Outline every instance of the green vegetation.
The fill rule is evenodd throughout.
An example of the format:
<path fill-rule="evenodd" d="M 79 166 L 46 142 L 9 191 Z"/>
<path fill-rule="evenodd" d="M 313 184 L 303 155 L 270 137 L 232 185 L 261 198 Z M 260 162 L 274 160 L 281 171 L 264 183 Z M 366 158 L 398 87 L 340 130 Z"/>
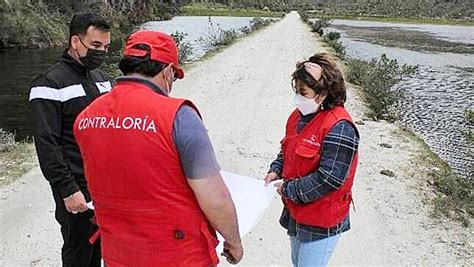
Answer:
<path fill-rule="evenodd" d="M 382 55 L 379 59 L 374 59 L 367 61 L 356 59 L 351 59 L 347 61 L 348 72 L 346 73 L 348 81 L 356 85 L 360 85 L 366 101 L 371 111 L 370 115 L 374 120 L 383 119 L 393 121 L 398 119 L 400 115 L 400 106 L 404 99 L 405 89 L 393 87 L 399 82 L 406 77 L 413 75 L 417 70 L 417 66 L 399 65 L 396 59 L 389 59 L 386 55 Z"/>
<path fill-rule="evenodd" d="M 210 18 L 207 33 L 198 40 L 209 48 L 231 45 L 239 36 L 239 32 L 235 29 L 227 30 L 222 29 L 219 24 L 215 24 Z"/>
<path fill-rule="evenodd" d="M 474 142 L 474 110 L 467 109 L 465 112 L 466 129 L 461 131 L 462 133 L 469 142 Z M 470 151 L 471 155 L 474 156 L 474 151 Z"/>
<path fill-rule="evenodd" d="M 421 151 L 417 156 L 415 161 L 416 167 L 416 172 L 412 175 L 425 175 L 428 184 L 433 187 L 435 196 L 430 200 L 434 207 L 432 215 L 437 218 L 446 217 L 455 219 L 463 223 L 464 226 L 469 226 L 470 222 L 474 215 L 474 182 L 473 177 L 464 178 L 454 174 L 448 164 L 437 155 L 433 153 L 423 140 L 407 129 L 400 130 L 396 133 L 408 138 L 421 146 Z"/>
<path fill-rule="evenodd" d="M 470 109 L 466 110 L 466 116 L 465 114 L 466 120 L 469 124 L 474 124 L 474 110 L 468 110 Z"/>
<path fill-rule="evenodd" d="M 66 21 L 66 17 L 57 10 L 48 10 L 48 6 L 41 2 L 35 5 L 29 4 L 27 0 L 19 1 L 14 1 L 0 0 L 0 48 L 19 48 L 42 47 L 55 46 L 63 44 L 66 39 L 67 29 L 67 25 L 61 22 Z"/>
<path fill-rule="evenodd" d="M 396 27 L 355 27 L 343 25 L 334 25 L 334 28 L 344 31 L 348 36 L 382 46 L 403 48 L 414 51 L 428 51 L 467 54 L 474 54 L 474 44 L 461 43 L 445 40 L 427 32 L 409 30 Z M 405 40 L 411 40 L 408 42 Z"/>
<path fill-rule="evenodd" d="M 357 0 L 321 1 L 311 1 L 298 1 L 301 3 L 311 3 L 310 7 L 306 6 L 307 10 L 312 9 L 312 16 L 324 15 L 333 17 L 340 16 L 347 18 L 362 17 L 366 18 L 385 19 L 399 18 L 408 19 L 421 19 L 427 21 L 434 22 L 437 20 L 448 22 L 452 21 L 472 23 L 474 16 L 474 3 L 470 0 L 415 0 L 411 1 L 397 0 Z"/>
<path fill-rule="evenodd" d="M 329 47 L 331 47 L 339 58 L 344 59 L 346 55 L 346 53 L 345 48 L 340 40 L 339 40 L 341 36 L 339 32 L 330 32 L 323 36 L 322 41 L 326 43 Z"/>
<path fill-rule="evenodd" d="M 179 53 L 179 60 L 180 64 L 182 64 L 188 61 L 189 61 L 193 54 L 193 48 L 190 43 L 184 40 L 185 38 L 188 34 L 177 31 L 170 35 L 174 38 L 174 39 L 177 45 Z"/>
<path fill-rule="evenodd" d="M 249 23 L 249 26 L 245 26 L 239 29 L 240 31 L 246 35 L 250 33 L 265 27 L 275 22 L 275 20 L 271 19 L 264 19 L 259 17 L 255 17 L 257 18 L 253 18 Z"/>
<path fill-rule="evenodd" d="M 322 18 L 317 20 L 312 23 L 310 23 L 310 26 L 312 26 L 312 31 L 318 33 L 321 37 L 324 33 L 324 30 L 322 29 L 329 27 L 331 23 L 331 20 L 328 18 Z"/>
<path fill-rule="evenodd" d="M 311 12 L 310 15 L 311 18 L 328 18 L 335 19 L 356 20 L 371 21 L 378 22 L 414 24 L 424 24 L 447 25 L 472 26 L 474 26 L 474 20 L 444 19 L 413 18 L 390 17 L 370 16 L 346 15 L 330 15 L 322 13 L 316 12 Z"/>
<path fill-rule="evenodd" d="M 285 13 L 284 12 L 265 10 L 250 9 L 234 8 L 230 9 L 229 7 L 225 6 L 207 6 L 194 4 L 192 5 L 188 5 L 180 8 L 180 15 L 189 16 L 223 16 L 246 17 L 283 17 Z"/>
<path fill-rule="evenodd" d="M 301 16 L 302 21 L 309 25 L 311 29 L 311 31 L 317 33 L 321 37 L 323 42 L 328 46 L 333 49 L 335 53 L 339 58 L 344 59 L 346 55 L 345 48 L 340 40 L 341 35 L 337 32 L 331 32 L 324 35 L 324 29 L 330 26 L 331 22 L 331 18 L 325 18 L 319 19 L 313 22 L 308 17 L 307 13 L 303 10 L 299 10 L 300 18 Z"/>
<path fill-rule="evenodd" d="M 107 0 L 74 1 L 72 0 L 64 1 L 54 0 L 0 0 L 0 48 L 37 48 L 66 45 L 68 38 L 68 24 L 73 14 L 81 12 L 93 12 L 98 13 L 105 17 L 112 25 L 112 47 L 120 47 L 128 34 L 133 30 L 135 26 L 145 21 L 169 19 L 178 12 L 179 3 L 167 4 L 163 1 L 151 0 L 117 1 Z"/>
<path fill-rule="evenodd" d="M 31 169 L 35 165 L 34 154 L 34 148 L 31 142 L 24 141 L 22 142 L 15 142 L 15 135 L 4 130 L 0 128 L 0 186 L 6 185 L 22 175 Z"/>
<path fill-rule="evenodd" d="M 249 26 L 242 27 L 238 30 L 233 29 L 227 30 L 222 29 L 218 23 L 216 24 L 209 18 L 208 32 L 198 40 L 206 46 L 210 48 L 215 48 L 229 45 L 235 42 L 242 34 L 247 35 L 252 32 L 267 26 L 274 22 L 275 20 L 258 18 L 255 18 L 250 21 Z"/>

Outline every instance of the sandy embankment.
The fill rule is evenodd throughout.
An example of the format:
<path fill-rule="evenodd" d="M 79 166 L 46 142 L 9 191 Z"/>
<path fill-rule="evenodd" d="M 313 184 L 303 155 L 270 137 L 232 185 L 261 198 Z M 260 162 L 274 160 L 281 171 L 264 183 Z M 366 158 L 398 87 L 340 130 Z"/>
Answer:
<path fill-rule="evenodd" d="M 208 60 L 197 63 L 188 71 L 184 80 L 176 83 L 173 95 L 191 99 L 200 108 L 223 170 L 263 179 L 269 164 L 278 151 L 286 119 L 291 110 L 292 93 L 289 76 L 296 62 L 325 49 L 296 14 L 292 13 L 279 22 L 257 33 L 245 38 Z M 441 224 L 428 217 L 430 207 L 423 204 L 424 195 L 429 192 L 421 189 L 426 183 L 418 171 L 414 158 L 421 152 L 421 146 L 415 142 L 398 134 L 399 130 L 394 124 L 366 121 L 358 127 L 361 134 L 360 165 L 354 188 L 356 212 L 352 212 L 352 230 L 344 234 L 331 261 L 333 265 L 472 265 L 472 233 L 450 221 Z M 61 240 L 58 226 L 54 220 L 53 203 L 48 186 L 37 168 L 0 192 L 0 209 L 3 241 L 1 245 L 0 266 L 25 265 L 58 265 L 60 260 L 60 248 Z M 255 230 L 244 238 L 245 256 L 241 266 L 290 266 L 289 242 L 285 233 L 277 223 L 282 204 L 276 198 Z M 364 120 L 364 104 L 351 88 L 347 106 L 356 121 Z M 381 169 L 391 169 L 398 176 L 391 178 L 380 174 Z M 382 148 L 379 143 L 390 143 L 393 148 Z"/>

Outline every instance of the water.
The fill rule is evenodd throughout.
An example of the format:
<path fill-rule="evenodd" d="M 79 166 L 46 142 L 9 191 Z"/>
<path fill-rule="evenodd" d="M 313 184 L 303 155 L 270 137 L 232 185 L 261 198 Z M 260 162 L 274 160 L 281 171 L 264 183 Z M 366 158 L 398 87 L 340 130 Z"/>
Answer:
<path fill-rule="evenodd" d="M 212 17 L 211 19 L 213 27 L 210 28 L 209 17 L 205 16 L 188 16 L 180 17 L 178 16 L 169 21 L 152 21 L 142 25 L 142 29 L 149 29 L 158 30 L 170 34 L 177 31 L 186 33 L 187 35 L 184 40 L 191 43 L 194 52 L 193 59 L 199 58 L 206 53 L 210 49 L 199 39 L 208 35 L 210 30 L 215 30 L 218 28 L 225 30 L 237 29 L 248 26 L 253 17 Z"/>
<path fill-rule="evenodd" d="M 63 49 L 46 49 L 42 50 L 23 50 L 19 51 L 7 50 L 0 50 L 0 127 L 16 133 L 18 140 L 30 135 L 30 121 L 28 105 L 27 106 L 31 82 L 33 78 L 49 68 L 62 53 Z"/>
<path fill-rule="evenodd" d="M 474 147 L 473 142 L 469 142 L 462 132 L 468 130 L 474 131 L 474 127 L 467 125 L 465 118 L 465 109 L 474 109 L 474 73 L 461 68 L 474 68 L 474 54 L 464 54 L 444 53 L 425 51 L 420 52 L 403 49 L 372 44 L 356 36 L 350 36 L 346 32 L 336 29 L 338 25 L 357 27 L 380 27 L 382 32 L 384 27 L 397 27 L 404 30 L 419 31 L 427 32 L 437 38 L 461 43 L 474 44 L 474 27 L 451 26 L 441 25 L 424 25 L 385 23 L 347 20 L 334 20 L 333 24 L 335 28 L 329 28 L 328 31 L 339 31 L 342 35 L 341 40 L 345 46 L 348 57 L 364 59 L 378 58 L 385 53 L 388 57 L 397 59 L 401 63 L 415 65 L 419 65 L 419 73 L 414 77 L 403 81 L 396 85 L 406 89 L 408 93 L 406 111 L 401 122 L 424 140 L 432 150 L 449 163 L 453 170 L 462 176 L 469 177 L 473 175 L 474 161 L 473 155 Z"/>
<path fill-rule="evenodd" d="M 386 28 L 390 27 L 399 28 L 430 33 L 442 39 L 450 41 L 470 44 L 474 44 L 474 28 L 469 26 L 445 25 L 417 24 L 394 23 L 380 22 L 367 21 L 359 20 L 332 20 L 332 25 L 343 25 L 355 27 L 375 27 Z"/>
<path fill-rule="evenodd" d="M 0 50 L 0 127 L 16 133 L 17 141 L 31 135 L 28 102 L 30 87 L 33 78 L 46 70 L 61 56 L 64 49 L 60 48 L 54 49 L 32 50 Z M 169 21 L 154 21 L 143 24 L 142 28 L 158 30 L 169 33 L 177 31 L 187 33 L 185 40 L 190 42 L 195 52 L 192 59 L 198 59 L 210 49 L 200 42 L 199 38 L 207 33 L 210 18 L 206 17 L 176 17 Z M 215 28 L 218 26 L 224 30 L 237 29 L 249 25 L 249 21 L 253 19 L 252 17 L 211 17 Z"/>

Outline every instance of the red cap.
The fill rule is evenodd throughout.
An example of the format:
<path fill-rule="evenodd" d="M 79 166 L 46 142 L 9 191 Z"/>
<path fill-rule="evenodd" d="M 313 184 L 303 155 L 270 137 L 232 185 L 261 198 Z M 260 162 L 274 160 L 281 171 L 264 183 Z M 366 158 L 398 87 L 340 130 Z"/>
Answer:
<path fill-rule="evenodd" d="M 167 64 L 172 64 L 173 68 L 174 68 L 176 77 L 180 79 L 184 78 L 184 72 L 179 64 L 178 57 L 178 50 L 175 42 L 173 38 L 169 35 L 161 32 L 148 30 L 142 30 L 134 33 L 130 35 L 125 46 L 123 54 L 125 56 L 131 56 L 142 57 L 147 55 L 148 51 L 137 49 L 132 47 L 138 44 L 143 44 L 148 45 L 151 49 L 151 53 L 150 58 L 159 62 Z"/>

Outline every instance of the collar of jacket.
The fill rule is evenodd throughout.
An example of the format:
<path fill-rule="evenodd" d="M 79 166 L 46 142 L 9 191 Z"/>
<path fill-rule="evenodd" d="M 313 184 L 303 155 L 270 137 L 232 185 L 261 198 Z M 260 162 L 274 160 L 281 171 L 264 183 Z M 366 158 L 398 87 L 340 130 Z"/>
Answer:
<path fill-rule="evenodd" d="M 90 72 L 90 70 L 89 70 L 82 65 L 68 53 L 68 50 L 70 49 L 66 49 L 63 54 L 61 60 L 63 62 L 69 66 L 78 73 L 82 76 L 87 76 Z"/>
<path fill-rule="evenodd" d="M 158 93 L 161 95 L 168 97 L 168 96 L 159 86 L 147 79 L 139 77 L 124 76 L 116 79 L 116 83 L 117 85 L 121 83 L 122 82 L 129 82 L 138 83 L 144 85 L 149 88 Z"/>

